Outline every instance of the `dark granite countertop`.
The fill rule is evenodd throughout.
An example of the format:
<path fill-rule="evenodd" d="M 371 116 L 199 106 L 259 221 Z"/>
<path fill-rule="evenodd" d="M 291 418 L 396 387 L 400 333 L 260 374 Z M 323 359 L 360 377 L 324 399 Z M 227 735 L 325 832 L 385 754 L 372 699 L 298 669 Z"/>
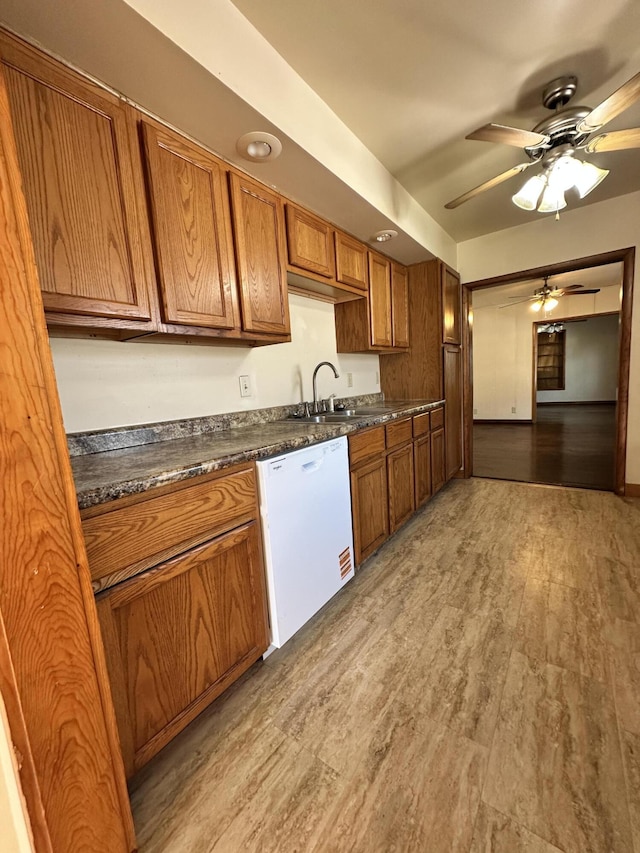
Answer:
<path fill-rule="evenodd" d="M 439 405 L 443 401 L 384 401 L 384 414 L 370 414 L 345 422 L 316 424 L 291 420 L 278 420 L 134 446 L 75 456 L 71 460 L 80 509 L 104 503 L 128 495 L 144 492 L 154 487 L 188 479 L 244 462 L 266 458 L 321 442 L 366 427 L 422 412 Z"/>

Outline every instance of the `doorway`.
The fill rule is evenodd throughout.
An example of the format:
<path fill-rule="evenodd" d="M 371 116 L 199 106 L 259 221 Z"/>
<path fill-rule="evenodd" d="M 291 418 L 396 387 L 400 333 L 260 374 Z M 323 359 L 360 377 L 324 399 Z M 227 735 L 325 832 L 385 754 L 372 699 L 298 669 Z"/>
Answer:
<path fill-rule="evenodd" d="M 470 311 L 468 376 L 466 410 L 467 465 L 475 476 L 611 490 L 623 495 L 625 460 L 633 248 L 464 285 Z M 538 305 L 538 312 L 530 310 L 546 276 L 558 294 L 557 305 Z"/>

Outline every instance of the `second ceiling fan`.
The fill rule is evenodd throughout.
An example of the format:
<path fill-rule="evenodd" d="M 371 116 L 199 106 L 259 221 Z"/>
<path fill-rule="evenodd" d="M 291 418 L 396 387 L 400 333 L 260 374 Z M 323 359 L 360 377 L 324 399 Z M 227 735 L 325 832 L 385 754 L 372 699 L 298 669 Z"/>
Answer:
<path fill-rule="evenodd" d="M 513 301 L 500 306 L 500 308 L 511 307 L 518 304 L 526 302 L 531 302 L 531 310 L 536 311 L 540 311 L 541 309 L 550 310 L 554 308 L 558 305 L 558 298 L 568 296 L 594 294 L 600 292 L 600 288 L 592 289 L 585 289 L 584 285 L 578 284 L 569 285 L 565 287 L 555 287 L 549 284 L 550 275 L 543 278 L 543 286 L 534 291 L 532 296 L 526 297 L 520 296 L 510 297 Z"/>

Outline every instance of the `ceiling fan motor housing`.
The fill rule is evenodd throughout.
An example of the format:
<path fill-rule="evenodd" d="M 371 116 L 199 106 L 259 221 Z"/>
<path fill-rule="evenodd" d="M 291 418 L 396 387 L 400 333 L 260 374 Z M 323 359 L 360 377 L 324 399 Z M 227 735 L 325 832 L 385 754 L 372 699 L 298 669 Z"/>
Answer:
<path fill-rule="evenodd" d="M 589 134 L 578 132 L 577 125 L 590 114 L 592 108 L 581 106 L 569 107 L 562 110 L 575 94 L 577 87 L 577 77 L 569 75 L 553 79 L 545 88 L 542 95 L 542 100 L 545 107 L 554 111 L 553 115 L 544 119 L 533 128 L 533 132 L 541 133 L 549 137 L 549 141 L 539 145 L 525 148 L 526 153 L 534 161 L 538 160 L 546 153 L 560 145 L 570 145 L 574 148 L 578 147 L 585 142 Z"/>

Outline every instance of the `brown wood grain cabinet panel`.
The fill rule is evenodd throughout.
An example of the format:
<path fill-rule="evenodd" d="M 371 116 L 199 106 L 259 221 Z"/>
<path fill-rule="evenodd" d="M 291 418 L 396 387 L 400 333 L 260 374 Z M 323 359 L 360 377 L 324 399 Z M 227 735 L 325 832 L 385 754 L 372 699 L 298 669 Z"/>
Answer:
<path fill-rule="evenodd" d="M 387 460 L 388 478 L 389 524 L 390 533 L 394 532 L 411 517 L 415 509 L 413 444 L 411 443 L 388 454 Z"/>
<path fill-rule="evenodd" d="M 286 208 L 287 242 L 289 263 L 297 267 L 331 278 L 335 278 L 335 254 L 333 230 L 330 224 L 292 203 L 287 203 Z"/>
<path fill-rule="evenodd" d="M 444 427 L 444 407 L 439 407 L 434 409 L 430 413 L 430 421 L 432 430 Z"/>
<path fill-rule="evenodd" d="M 230 173 L 232 216 L 235 237 L 243 329 L 252 332 L 263 332 L 281 335 L 290 333 L 290 325 L 286 275 L 283 201 L 281 197 L 264 186 L 238 173 Z"/>
<path fill-rule="evenodd" d="M 122 507 L 116 502 L 104 505 L 104 513 L 83 519 L 83 529 L 91 573 L 94 580 L 138 564 L 149 566 L 167 557 L 208 538 L 219 528 L 247 515 L 256 514 L 256 482 L 253 467 L 204 482 L 198 482 L 188 487 L 157 496 L 150 494 L 131 506 L 126 500 Z"/>
<path fill-rule="evenodd" d="M 413 417 L 413 434 L 414 438 L 424 435 L 430 431 L 430 412 L 426 412 Z"/>
<path fill-rule="evenodd" d="M 386 446 L 388 450 L 411 441 L 412 437 L 412 418 L 397 420 L 387 424 L 385 429 L 386 435 Z"/>
<path fill-rule="evenodd" d="M 226 172 L 219 161 L 203 149 L 172 131 L 142 122 L 155 245 L 156 261 L 164 322 L 227 329 L 240 325 L 236 307 L 236 285 Z"/>
<path fill-rule="evenodd" d="M 429 433 L 424 433 L 414 440 L 414 467 L 415 499 L 416 509 L 421 506 L 431 497 L 431 439 Z"/>
<path fill-rule="evenodd" d="M 366 246 L 353 238 L 339 231 L 335 231 L 336 277 L 338 281 L 366 291 L 368 289 L 369 281 L 368 250 Z"/>
<path fill-rule="evenodd" d="M 387 465 L 385 454 L 359 467 L 351 472 L 351 486 L 355 561 L 358 566 L 385 541 L 389 534 Z"/>
<path fill-rule="evenodd" d="M 401 348 L 409 347 L 409 312 L 408 289 L 408 273 L 407 268 L 396 263 L 391 263 L 391 270 L 392 329 L 392 342 L 394 347 Z"/>
<path fill-rule="evenodd" d="M 99 600 L 99 611 L 102 622 L 109 670 L 124 696 L 114 690 L 114 700 L 126 698 L 126 704 L 116 708 L 124 749 L 130 748 L 134 754 L 124 756 L 129 772 L 141 767 L 225 688 L 230 681 L 251 665 L 266 650 L 268 643 L 264 584 L 257 522 L 251 522 L 123 584 L 105 593 Z"/>
<path fill-rule="evenodd" d="M 446 482 L 445 459 L 445 430 L 441 428 L 431 432 L 431 466 L 432 488 L 432 494 L 436 494 Z"/>
<path fill-rule="evenodd" d="M 443 336 L 442 340 L 444 344 L 461 344 L 461 287 L 460 278 L 457 273 L 439 261 L 441 268 L 442 303 L 443 314 L 442 319 Z"/>
<path fill-rule="evenodd" d="M 386 447 L 385 436 L 385 428 L 383 425 L 367 429 L 361 430 L 348 436 L 350 465 L 354 467 L 372 456 L 374 456 L 384 453 Z"/>
<path fill-rule="evenodd" d="M 369 305 L 371 344 L 375 347 L 390 347 L 392 343 L 391 314 L 391 264 L 387 259 L 377 253 L 369 252 Z"/>
<path fill-rule="evenodd" d="M 463 368 L 461 347 L 446 344 L 443 349 L 444 360 L 445 418 L 446 458 L 446 480 L 451 479 L 462 467 L 463 458 L 462 447 L 463 424 L 462 413 L 463 381 Z"/>
<path fill-rule="evenodd" d="M 31 231 L 45 308 L 55 313 L 127 320 L 150 320 L 151 314 L 149 295 L 152 272 L 151 253 L 144 206 L 144 187 L 133 112 L 124 102 L 6 34 L 0 34 L 0 48 L 8 89 Z"/>

